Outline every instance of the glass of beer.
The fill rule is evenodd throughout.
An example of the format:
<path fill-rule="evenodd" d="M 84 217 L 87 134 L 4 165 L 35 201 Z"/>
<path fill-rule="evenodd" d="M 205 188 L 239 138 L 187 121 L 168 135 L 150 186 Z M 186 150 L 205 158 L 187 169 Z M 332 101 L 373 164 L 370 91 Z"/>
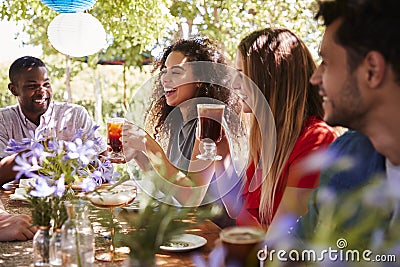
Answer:
<path fill-rule="evenodd" d="M 223 158 L 216 153 L 216 144 L 221 141 L 222 135 L 222 120 L 224 113 L 225 105 L 221 104 L 197 104 L 197 109 L 199 122 L 197 131 L 198 137 L 202 144 L 201 149 L 200 147 L 201 154 L 196 156 L 198 159 L 205 160 L 220 160 Z"/>
<path fill-rule="evenodd" d="M 107 142 L 110 147 L 111 147 L 112 151 L 110 157 L 110 158 L 115 160 L 116 159 L 123 160 L 124 158 L 122 151 L 122 129 L 125 119 L 123 118 L 108 118 L 107 121 Z"/>
<path fill-rule="evenodd" d="M 260 249 L 260 244 L 264 239 L 266 234 L 264 230 L 260 228 L 244 226 L 233 226 L 222 229 L 219 235 L 223 246 L 226 250 L 226 256 L 225 260 L 226 266 L 257 266 L 258 260 L 257 253 Z"/>

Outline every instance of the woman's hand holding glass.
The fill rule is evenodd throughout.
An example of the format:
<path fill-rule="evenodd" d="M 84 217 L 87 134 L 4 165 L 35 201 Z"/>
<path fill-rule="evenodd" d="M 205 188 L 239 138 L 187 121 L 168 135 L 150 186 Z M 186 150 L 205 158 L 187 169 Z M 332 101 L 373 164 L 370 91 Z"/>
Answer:
<path fill-rule="evenodd" d="M 128 162 L 136 157 L 137 153 L 146 151 L 146 142 L 151 139 L 149 135 L 141 128 L 133 123 L 126 120 L 123 126 L 122 131 L 122 135 L 123 151 L 125 158 L 126 162 Z"/>
<path fill-rule="evenodd" d="M 200 154 L 196 156 L 198 159 L 205 160 L 220 160 L 222 159 L 221 155 L 217 155 L 217 148 L 216 143 L 220 142 L 222 137 L 222 121 L 224 113 L 225 106 L 220 104 L 198 104 L 197 108 L 199 123 L 197 131 L 197 138 L 201 141 Z"/>

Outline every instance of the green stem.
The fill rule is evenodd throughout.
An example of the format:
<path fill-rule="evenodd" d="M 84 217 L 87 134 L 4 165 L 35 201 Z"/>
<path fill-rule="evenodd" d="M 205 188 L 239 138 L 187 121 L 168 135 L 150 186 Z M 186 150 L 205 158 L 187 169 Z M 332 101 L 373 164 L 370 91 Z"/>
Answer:
<path fill-rule="evenodd" d="M 111 253 L 110 259 L 111 257 L 111 261 L 114 261 L 115 251 L 115 232 L 114 215 L 114 210 L 115 209 L 111 208 L 111 227 L 110 232 L 111 230 L 110 236 L 111 240 L 110 255 Z"/>
<path fill-rule="evenodd" d="M 79 235 L 78 230 L 76 224 L 76 220 L 75 223 L 75 237 L 76 245 L 77 261 L 78 267 L 82 267 L 81 259 L 79 251 L 80 251 L 80 250 L 79 246 L 80 248 Z"/>

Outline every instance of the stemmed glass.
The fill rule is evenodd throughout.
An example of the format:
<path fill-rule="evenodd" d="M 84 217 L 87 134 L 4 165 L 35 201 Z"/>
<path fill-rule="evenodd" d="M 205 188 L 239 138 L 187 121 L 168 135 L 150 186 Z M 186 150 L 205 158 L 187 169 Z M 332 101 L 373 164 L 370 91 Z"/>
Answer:
<path fill-rule="evenodd" d="M 124 156 L 122 152 L 123 147 L 122 146 L 122 128 L 125 121 L 125 119 L 123 118 L 108 118 L 107 121 L 107 141 L 112 150 L 110 158 L 113 160 L 123 160 Z"/>
<path fill-rule="evenodd" d="M 222 128 L 221 126 L 224 113 L 225 106 L 221 104 L 197 104 L 197 109 L 199 121 L 199 128 L 197 132 L 198 138 L 202 142 L 202 147 L 201 154 L 195 156 L 199 159 L 204 160 L 221 160 L 223 156 L 217 155 L 216 150 L 216 145 L 222 138 Z"/>
<path fill-rule="evenodd" d="M 114 215 L 114 209 L 118 207 L 122 207 L 128 205 L 133 202 L 137 195 L 137 187 L 132 185 L 126 185 L 122 184 L 115 187 L 107 189 L 107 188 L 87 194 L 87 197 L 93 205 L 100 208 L 104 208 L 109 209 L 111 213 L 110 246 L 108 251 L 102 253 L 96 254 L 95 258 L 100 261 L 111 262 L 122 261 L 127 258 L 127 254 L 116 251 L 114 236 L 115 236 L 115 223 L 116 219 Z"/>

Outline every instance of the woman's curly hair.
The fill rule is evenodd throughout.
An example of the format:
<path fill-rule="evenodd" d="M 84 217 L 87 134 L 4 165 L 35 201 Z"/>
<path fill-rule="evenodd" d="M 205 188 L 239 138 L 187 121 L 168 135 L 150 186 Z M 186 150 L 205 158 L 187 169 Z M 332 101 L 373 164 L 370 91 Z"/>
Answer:
<path fill-rule="evenodd" d="M 174 51 L 179 52 L 187 57 L 187 62 L 202 61 L 226 64 L 224 57 L 217 49 L 215 44 L 207 38 L 203 37 L 195 37 L 187 40 L 180 39 L 164 49 L 161 57 L 155 62 L 153 72 L 165 70 L 167 57 Z M 159 75 L 155 82 L 150 105 L 146 113 L 145 128 L 150 135 L 157 140 L 162 142 L 167 138 L 171 125 L 165 121 L 170 113 L 175 107 L 168 105 L 164 94 L 164 89 L 161 82 L 161 76 Z M 223 102 L 235 110 L 239 110 L 240 108 L 237 100 L 228 88 L 216 84 L 208 83 L 197 83 L 195 84 L 199 84 L 197 95 L 194 97 L 206 97 L 215 99 Z"/>

